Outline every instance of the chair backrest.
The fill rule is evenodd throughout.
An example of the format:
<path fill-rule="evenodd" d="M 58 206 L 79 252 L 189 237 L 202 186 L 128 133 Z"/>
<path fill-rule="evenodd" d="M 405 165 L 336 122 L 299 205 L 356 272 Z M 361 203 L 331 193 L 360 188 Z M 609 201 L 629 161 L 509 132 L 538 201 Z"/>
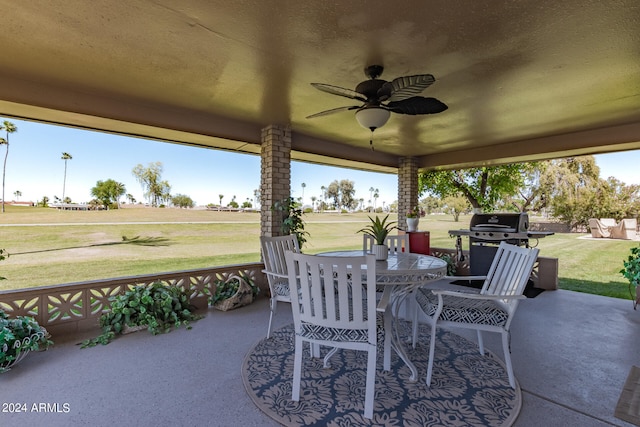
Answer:
<path fill-rule="evenodd" d="M 615 219 L 611 218 L 602 218 L 601 217 L 600 222 L 604 227 L 614 227 L 617 225 L 618 225 Z"/>
<path fill-rule="evenodd" d="M 348 330 L 367 330 L 366 342 L 376 344 L 376 270 L 375 257 L 371 255 L 352 257 L 335 257 L 295 253 L 286 251 L 292 308 L 296 333 L 300 332 L 302 323 L 327 328 L 335 328 L 342 331 L 340 341 L 351 341 Z"/>
<path fill-rule="evenodd" d="M 262 236 L 260 237 L 263 259 L 265 266 L 265 270 L 276 275 L 286 275 L 287 273 L 285 254 L 286 251 L 300 252 L 298 241 L 295 235 L 287 235 L 274 237 Z"/>
<path fill-rule="evenodd" d="M 408 233 L 403 235 L 393 235 L 387 236 L 385 240 L 385 244 L 388 248 L 390 253 L 406 252 L 410 252 L 409 241 L 409 237 Z M 364 233 L 363 238 L 363 249 L 365 252 L 370 253 L 372 249 L 372 245 L 376 242 L 374 238 Z"/>
<path fill-rule="evenodd" d="M 527 248 L 509 244 L 503 241 L 500 244 L 487 274 L 487 277 L 480 293 L 485 294 L 510 296 L 523 294 L 526 285 L 529 279 L 538 255 L 539 250 L 535 248 Z"/>

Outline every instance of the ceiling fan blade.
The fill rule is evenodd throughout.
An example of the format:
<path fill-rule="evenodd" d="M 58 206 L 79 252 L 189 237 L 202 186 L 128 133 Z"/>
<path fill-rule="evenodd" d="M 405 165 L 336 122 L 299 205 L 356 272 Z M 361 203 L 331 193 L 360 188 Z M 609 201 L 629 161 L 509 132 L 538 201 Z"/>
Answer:
<path fill-rule="evenodd" d="M 432 74 L 423 74 L 421 75 L 405 76 L 396 78 L 390 82 L 385 83 L 378 93 L 382 96 L 389 94 L 388 96 L 382 98 L 381 100 L 396 101 L 400 101 L 417 95 L 436 81 Z"/>
<path fill-rule="evenodd" d="M 435 98 L 430 98 L 415 96 L 414 97 L 408 98 L 401 101 L 395 101 L 387 103 L 387 108 L 391 111 L 395 113 L 411 115 L 432 114 L 443 112 L 448 109 L 448 106 Z"/>
<path fill-rule="evenodd" d="M 367 100 L 365 96 L 354 90 L 349 89 L 331 85 L 319 83 L 311 83 L 311 85 L 320 90 L 328 93 L 349 98 L 352 99 L 356 99 L 364 102 Z"/>
<path fill-rule="evenodd" d="M 343 106 L 345 107 L 340 107 L 316 113 L 306 117 L 308 119 L 327 115 L 343 111 L 352 110 L 361 108 L 361 106 Z"/>

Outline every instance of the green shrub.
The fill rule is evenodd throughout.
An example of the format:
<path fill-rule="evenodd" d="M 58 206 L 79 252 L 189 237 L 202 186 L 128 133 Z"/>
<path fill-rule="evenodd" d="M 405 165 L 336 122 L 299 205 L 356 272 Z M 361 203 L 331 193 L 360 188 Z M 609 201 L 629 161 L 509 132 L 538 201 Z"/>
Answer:
<path fill-rule="evenodd" d="M 210 306 L 216 303 L 227 299 L 235 295 L 238 290 L 240 283 L 237 279 L 235 280 L 231 279 L 226 281 L 221 280 L 217 280 L 213 283 L 216 285 L 215 292 L 209 299 Z M 258 286 L 247 276 L 243 276 L 242 279 L 244 279 L 249 286 L 251 287 L 254 299 L 258 295 L 260 290 Z"/>
<path fill-rule="evenodd" d="M 0 310 L 0 373 L 6 372 L 9 368 L 20 356 L 26 352 L 49 348 L 48 347 L 54 343 L 48 339 L 49 336 L 45 328 L 41 327 L 33 317 L 27 316 L 18 316 L 14 318 L 10 318 L 3 310 Z"/>
<path fill-rule="evenodd" d="M 101 316 L 100 322 L 103 332 L 100 336 L 92 339 L 86 340 L 81 343 L 82 348 L 92 347 L 98 344 L 106 345 L 115 338 L 115 334 L 122 334 L 126 326 L 130 327 L 145 326 L 152 335 L 170 332 L 173 326 L 177 328 L 183 323 L 190 330 L 190 321 L 199 320 L 202 316 L 192 314 L 194 308 L 190 303 L 190 297 L 179 288 L 162 284 L 161 282 L 155 282 L 148 286 L 136 286 L 125 293 L 111 298 L 110 311 Z"/>

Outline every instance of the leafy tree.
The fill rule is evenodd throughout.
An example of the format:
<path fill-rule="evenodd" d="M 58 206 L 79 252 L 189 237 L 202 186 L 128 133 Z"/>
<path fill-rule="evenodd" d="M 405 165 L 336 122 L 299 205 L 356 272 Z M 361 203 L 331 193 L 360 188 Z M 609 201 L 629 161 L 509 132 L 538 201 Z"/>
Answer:
<path fill-rule="evenodd" d="M 65 200 L 66 181 L 67 169 L 67 164 L 68 160 L 72 159 L 72 156 L 68 153 L 63 151 L 61 159 L 64 160 L 64 171 L 63 186 L 62 199 Z"/>
<path fill-rule="evenodd" d="M 152 206 L 158 206 L 164 201 L 170 200 L 170 191 L 171 187 L 167 181 L 162 181 L 161 177 L 163 170 L 162 162 L 154 162 L 145 167 L 141 164 L 138 164 L 132 171 L 132 172 L 136 179 L 142 186 L 144 195 Z"/>
<path fill-rule="evenodd" d="M 458 223 L 460 214 L 461 214 L 470 209 L 470 205 L 467 199 L 460 194 L 456 196 L 448 196 L 442 200 L 442 204 L 445 211 L 453 215 L 454 221 Z"/>
<path fill-rule="evenodd" d="M 346 179 L 344 179 L 339 182 L 340 194 L 340 198 L 341 206 L 347 209 L 355 209 L 357 205 L 357 202 L 354 198 L 355 193 L 354 182 Z"/>
<path fill-rule="evenodd" d="M 49 199 L 47 196 L 43 196 L 43 197 L 39 203 L 38 201 L 38 205 L 42 207 L 48 207 Z"/>
<path fill-rule="evenodd" d="M 550 208 L 552 215 L 567 223 L 573 228 L 582 225 L 586 225 L 590 216 L 594 213 L 594 207 L 599 204 L 594 192 L 598 186 L 600 172 L 593 156 L 583 156 L 561 159 L 550 160 L 544 172 L 540 177 L 540 184 L 546 205 Z"/>
<path fill-rule="evenodd" d="M 117 204 L 120 197 L 125 194 L 126 190 L 124 184 L 118 182 L 112 179 L 109 179 L 105 181 L 97 181 L 96 186 L 91 189 L 91 195 L 98 199 L 105 208 L 107 209 L 112 206 Z"/>
<path fill-rule="evenodd" d="M 450 196 L 455 196 L 460 193 L 467 199 L 473 208 L 489 211 L 494 209 L 498 201 L 507 197 L 515 195 L 524 183 L 524 174 L 532 167 L 528 164 L 521 163 L 506 165 L 455 170 L 428 171 L 419 175 L 419 194 L 427 192 L 442 198 Z"/>
<path fill-rule="evenodd" d="M 5 213 L 5 185 L 6 167 L 9 149 L 9 134 L 17 132 L 17 127 L 11 122 L 5 120 L 0 126 L 0 131 L 5 129 L 6 138 L 0 138 L 0 145 L 6 145 L 6 149 L 5 154 L 3 165 L 2 194 L 2 212 Z"/>
<path fill-rule="evenodd" d="M 177 194 L 173 196 L 172 195 L 171 202 L 172 204 L 181 208 L 193 208 L 195 205 L 194 201 L 188 196 L 186 195 L 181 194 Z"/>
<path fill-rule="evenodd" d="M 437 211 L 441 208 L 442 203 L 440 198 L 435 197 L 431 195 L 429 195 L 421 200 L 421 203 L 425 210 L 426 214 L 430 214 Z"/>
<path fill-rule="evenodd" d="M 339 181 L 335 180 L 334 181 L 330 183 L 328 187 L 326 189 L 326 197 L 331 200 L 333 200 L 333 205 L 337 210 L 340 206 L 340 188 Z"/>

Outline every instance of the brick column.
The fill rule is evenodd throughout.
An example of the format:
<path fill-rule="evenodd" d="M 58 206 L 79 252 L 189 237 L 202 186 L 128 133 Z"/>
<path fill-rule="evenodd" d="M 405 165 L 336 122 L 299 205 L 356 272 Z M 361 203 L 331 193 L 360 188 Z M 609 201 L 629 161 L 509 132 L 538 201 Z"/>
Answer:
<path fill-rule="evenodd" d="M 398 228 L 406 231 L 406 212 L 413 207 L 418 206 L 418 169 L 416 159 L 412 157 L 404 157 L 399 160 L 398 177 Z"/>
<path fill-rule="evenodd" d="M 274 203 L 281 201 L 289 197 L 291 193 L 291 132 L 290 127 L 271 125 L 262 129 L 261 138 L 261 180 L 260 189 L 261 211 L 261 235 L 270 236 L 277 236 L 282 235 L 281 225 L 283 220 L 281 212 L 271 210 Z"/>

